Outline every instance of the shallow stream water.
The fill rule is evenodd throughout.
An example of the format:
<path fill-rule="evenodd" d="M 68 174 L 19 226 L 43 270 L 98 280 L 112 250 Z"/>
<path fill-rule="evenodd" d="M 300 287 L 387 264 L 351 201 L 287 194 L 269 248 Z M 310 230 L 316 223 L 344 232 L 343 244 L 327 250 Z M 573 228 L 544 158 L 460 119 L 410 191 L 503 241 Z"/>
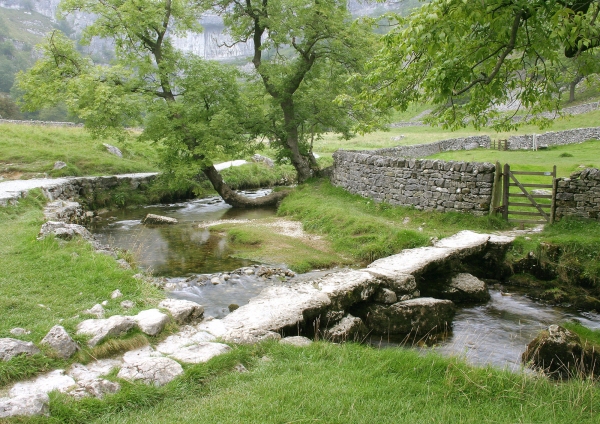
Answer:
<path fill-rule="evenodd" d="M 217 285 L 208 284 L 200 274 L 211 274 L 231 271 L 251 265 L 250 261 L 232 258 L 225 238 L 210 232 L 205 228 L 198 228 L 201 222 L 228 219 L 258 219 L 275 215 L 274 209 L 242 210 L 231 209 L 219 197 L 166 205 L 157 205 L 117 211 L 101 216 L 102 220 L 94 224 L 90 229 L 103 243 L 132 251 L 141 269 L 152 271 L 154 275 L 166 277 L 174 288 L 170 296 L 192 300 L 204 305 L 206 314 L 219 318 L 229 313 L 228 306 L 232 304 L 243 305 L 267 286 L 279 284 L 289 284 L 295 281 L 314 278 L 310 275 L 300 275 L 292 278 L 283 275 L 267 278 L 239 273 L 232 274 L 227 282 Z M 498 290 L 490 290 L 491 300 L 484 305 L 458 307 L 452 330 L 444 337 L 438 339 L 434 345 L 421 349 L 433 349 L 445 355 L 461 355 L 473 364 L 487 364 L 514 369 L 520 368 L 520 356 L 526 346 L 540 330 L 551 324 L 576 319 L 589 328 L 600 329 L 600 315 L 579 312 L 535 302 L 527 297 L 525 292 L 512 291 L 511 287 L 505 287 L 513 293 L 506 295 Z M 140 222 L 149 213 L 178 218 L 179 225 L 148 227 Z M 420 346 L 419 340 L 394 340 L 372 337 L 369 342 L 376 346 L 395 346 L 404 341 Z M 267 191 L 249 192 L 251 196 L 263 196 Z"/>

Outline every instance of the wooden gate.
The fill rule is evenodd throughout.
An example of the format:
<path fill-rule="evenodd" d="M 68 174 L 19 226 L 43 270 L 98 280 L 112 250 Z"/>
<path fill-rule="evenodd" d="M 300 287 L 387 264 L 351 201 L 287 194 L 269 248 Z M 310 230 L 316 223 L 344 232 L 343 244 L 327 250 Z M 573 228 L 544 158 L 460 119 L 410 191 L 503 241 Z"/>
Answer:
<path fill-rule="evenodd" d="M 516 171 L 512 171 L 509 164 L 505 164 L 503 172 L 503 208 L 502 206 L 503 217 L 510 222 L 529 224 L 538 224 L 553 223 L 554 219 L 556 187 L 556 165 L 551 172 Z M 531 176 L 548 177 L 552 180 L 547 184 L 529 183 L 523 183 L 519 181 L 517 176 Z M 552 194 L 542 193 L 537 193 L 533 194 L 527 190 L 531 188 L 540 189 L 550 189 Z M 531 217 L 528 219 L 518 219 L 518 217 Z"/>

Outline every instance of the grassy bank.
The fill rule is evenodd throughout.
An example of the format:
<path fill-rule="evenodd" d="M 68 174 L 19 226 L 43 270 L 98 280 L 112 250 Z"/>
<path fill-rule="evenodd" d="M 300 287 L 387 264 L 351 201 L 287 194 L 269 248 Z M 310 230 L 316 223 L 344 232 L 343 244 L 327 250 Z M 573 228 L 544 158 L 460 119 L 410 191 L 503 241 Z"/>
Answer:
<path fill-rule="evenodd" d="M 107 315 L 125 312 L 119 305 L 122 300 L 132 300 L 136 306 L 129 313 L 134 313 L 147 305 L 155 305 L 155 300 L 163 296 L 158 290 L 132 277 L 135 271 L 121 269 L 112 257 L 95 253 L 89 244 L 81 240 L 66 242 L 50 238 L 38 241 L 36 237 L 43 222 L 42 205 L 46 202 L 40 192 L 31 192 L 27 198 L 20 201 L 18 205 L 0 208 L 0 284 L 0 337 L 13 337 L 9 331 L 17 326 L 31 332 L 18 338 L 39 343 L 52 326 L 59 324 L 65 327 L 70 334 L 74 334 L 76 325 L 89 316 L 81 312 L 103 301 L 109 301 L 105 308 Z M 31 358 L 16 358 L 8 362 L 0 362 L 0 386 L 12 380 L 36 373 L 50 366 L 62 363 L 46 358 L 35 357 Z M 110 294 L 118 288 L 125 296 L 114 300 L 110 300 Z"/>
<path fill-rule="evenodd" d="M 514 284 L 530 288 L 533 296 L 555 303 L 565 303 L 588 310 L 593 309 L 600 310 L 600 226 L 596 221 L 566 218 L 556 223 L 545 227 L 542 232 L 518 238 L 510 251 L 507 259 L 516 273 L 510 281 Z"/>
<path fill-rule="evenodd" d="M 527 171 L 551 171 L 553 166 L 557 165 L 557 173 L 559 177 L 569 177 L 572 172 L 589 167 L 600 168 L 600 140 L 592 140 L 584 143 L 561 146 L 554 146 L 544 150 L 533 151 L 529 150 L 500 151 L 488 149 L 479 149 L 468 151 L 451 151 L 437 154 L 428 158 L 435 159 L 461 161 L 489 162 L 494 163 L 498 161 L 502 164 L 509 163 L 512 169 Z"/>
<path fill-rule="evenodd" d="M 256 260 L 268 259 L 270 255 L 263 255 L 264 250 L 269 248 L 278 259 L 278 263 L 283 263 L 298 271 L 337 265 L 364 265 L 382 257 L 397 253 L 404 249 L 429 245 L 433 239 L 440 239 L 465 229 L 483 232 L 508 228 L 508 224 L 497 218 L 475 217 L 469 214 L 425 212 L 409 207 L 392 206 L 385 203 L 377 203 L 333 186 L 327 180 L 315 180 L 300 186 L 281 203 L 277 215 L 300 221 L 305 231 L 321 237 L 328 243 L 327 254 L 315 249 L 310 250 L 310 243 L 297 241 L 309 247 L 302 255 L 298 255 L 296 250 L 285 247 L 282 241 L 274 240 L 273 235 L 253 223 L 222 224 L 212 230 L 229 232 L 231 245 L 238 256 Z"/>
<path fill-rule="evenodd" d="M 0 124 L 1 135 L 0 140 L 0 175 L 10 179 L 23 178 L 44 177 L 45 173 L 49 177 L 72 176 L 107 175 L 128 173 L 157 171 L 155 163 L 157 159 L 156 151 L 151 144 L 131 141 L 124 144 L 115 140 L 95 140 L 83 128 L 34 126 L 11 124 Z M 123 159 L 109 153 L 102 143 L 107 143 L 119 147 L 123 154 Z M 64 161 L 68 166 L 60 170 L 53 170 L 55 161 Z"/>
<path fill-rule="evenodd" d="M 161 388 L 125 383 L 120 393 L 108 396 L 103 400 L 88 399 L 78 402 L 59 395 L 52 396 L 51 418 L 37 418 L 36 422 L 168 423 L 173 422 L 240 423 L 325 422 L 329 423 L 406 422 L 476 423 L 485 422 L 575 422 L 588 423 L 597 422 L 599 387 L 590 382 L 580 381 L 556 384 L 546 379 L 489 368 L 474 368 L 457 359 L 440 357 L 433 354 L 423 356 L 413 351 L 401 349 L 378 349 L 352 344 L 337 345 L 320 342 L 305 349 L 271 343 L 251 346 L 236 346 L 231 353 L 215 358 L 206 364 L 188 366 L 183 377 Z M 241 373 L 232 370 L 237 363 L 242 363 L 249 371 Z"/>

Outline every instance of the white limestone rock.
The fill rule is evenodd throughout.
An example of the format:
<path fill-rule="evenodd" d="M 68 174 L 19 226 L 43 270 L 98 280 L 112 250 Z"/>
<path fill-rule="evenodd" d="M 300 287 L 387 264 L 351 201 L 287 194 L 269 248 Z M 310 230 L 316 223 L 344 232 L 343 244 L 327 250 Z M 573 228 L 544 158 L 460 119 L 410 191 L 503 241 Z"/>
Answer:
<path fill-rule="evenodd" d="M 207 362 L 214 357 L 231 351 L 231 347 L 222 343 L 204 342 L 197 343 L 194 343 L 180 348 L 171 353 L 169 356 L 181 362 L 186 363 L 194 364 Z"/>
<path fill-rule="evenodd" d="M 175 224 L 179 223 L 178 222 L 178 220 L 174 218 L 152 214 L 147 214 L 145 218 L 142 221 L 143 224 L 150 225 Z"/>
<path fill-rule="evenodd" d="M 42 375 L 30 380 L 15 383 L 9 391 L 9 396 L 13 397 L 28 396 L 39 394 L 46 394 L 54 390 L 57 390 L 61 392 L 65 392 L 77 385 L 76 384 L 75 380 L 71 377 L 65 374 L 64 370 L 58 369 Z"/>
<path fill-rule="evenodd" d="M 139 312 L 136 316 L 133 317 L 141 331 L 151 336 L 155 336 L 161 332 L 169 321 L 169 316 L 161 312 L 157 309 L 151 309 Z"/>
<path fill-rule="evenodd" d="M 115 299 L 123 296 L 122 292 L 119 289 L 115 289 L 111 294 L 111 299 Z"/>
<path fill-rule="evenodd" d="M 122 360 L 116 359 L 103 359 L 91 362 L 86 365 L 76 363 L 71 366 L 67 372 L 67 374 L 77 381 L 88 380 L 93 380 L 109 374 L 113 369 L 120 368 L 122 364 Z"/>
<path fill-rule="evenodd" d="M 324 331 L 324 336 L 325 340 L 331 341 L 336 343 L 350 341 L 361 342 L 366 334 L 368 333 L 368 329 L 360 318 L 348 314 L 338 323 L 334 326 Z"/>
<path fill-rule="evenodd" d="M 121 302 L 120 305 L 123 309 L 130 309 L 134 307 L 135 305 L 133 301 L 129 300 L 125 300 Z"/>
<path fill-rule="evenodd" d="M 278 342 L 281 344 L 290 345 L 298 347 L 305 347 L 310 345 L 314 342 L 313 341 L 306 337 L 300 336 L 292 336 L 283 338 Z"/>
<path fill-rule="evenodd" d="M 453 277 L 449 285 L 442 293 L 442 297 L 457 302 L 484 302 L 490 299 L 490 295 L 487 288 L 486 284 L 473 275 L 466 273 L 460 273 Z"/>
<path fill-rule="evenodd" d="M 0 418 L 6 418 L 22 416 L 27 416 L 48 415 L 49 411 L 49 396 L 45 393 L 39 393 L 34 395 L 20 396 L 16 397 L 0 398 Z"/>
<path fill-rule="evenodd" d="M 103 145 L 107 150 L 110 154 L 114 155 L 120 158 L 123 156 L 121 151 L 118 147 L 111 145 L 107 143 L 103 143 Z"/>
<path fill-rule="evenodd" d="M 373 301 L 386 304 L 392 304 L 397 302 L 398 298 L 395 292 L 391 290 L 384 288 L 380 288 L 376 293 L 374 297 L 373 296 Z"/>
<path fill-rule="evenodd" d="M 399 302 L 389 306 L 378 304 L 372 304 L 362 307 L 358 312 L 370 330 L 377 334 L 426 334 L 430 332 L 440 332 L 445 330 L 451 323 L 455 313 L 454 304 L 449 300 L 444 300 L 424 297 Z"/>
<path fill-rule="evenodd" d="M 182 324 L 190 322 L 201 318 L 204 312 L 204 307 L 192 301 L 176 299 L 166 299 L 161 301 L 158 306 L 167 310 L 178 324 Z"/>
<path fill-rule="evenodd" d="M 65 162 L 61 161 L 56 161 L 53 166 L 53 170 L 59 170 L 64 168 L 68 165 Z"/>
<path fill-rule="evenodd" d="M 78 349 L 78 345 L 70 336 L 63 327 L 59 325 L 55 325 L 42 340 L 40 344 L 45 344 L 51 347 L 56 353 L 60 357 L 64 359 L 70 358 Z"/>
<path fill-rule="evenodd" d="M 103 304 L 96 304 L 91 308 L 83 311 L 83 313 L 95 316 L 98 318 L 104 318 L 104 315 L 105 311 L 102 305 Z"/>
<path fill-rule="evenodd" d="M 32 342 L 27 342 L 15 339 L 9 338 L 0 338 L 0 360 L 4 361 L 8 361 L 15 356 L 22 354 L 29 355 L 33 355 L 41 352 Z"/>
<path fill-rule="evenodd" d="M 66 393 L 78 399 L 81 399 L 85 397 L 93 397 L 101 399 L 107 394 L 112 394 L 118 392 L 121 387 L 119 383 L 100 378 L 78 381 L 77 383 L 78 387 Z"/>
<path fill-rule="evenodd" d="M 26 335 L 31 333 L 32 332 L 23 328 L 17 327 L 10 330 L 10 334 L 17 336 Z"/>
<path fill-rule="evenodd" d="M 88 345 L 91 347 L 95 346 L 109 336 L 119 336 L 125 333 L 137 325 L 133 317 L 116 315 L 106 319 L 89 319 L 82 322 L 77 326 L 77 334 L 89 335 L 93 337 L 88 341 Z"/>
<path fill-rule="evenodd" d="M 180 364 L 172 359 L 164 357 L 147 357 L 131 362 L 126 362 L 116 377 L 131 381 L 141 381 L 146 384 L 150 385 L 161 386 L 171 381 L 175 378 L 183 373 L 183 369 Z"/>
<path fill-rule="evenodd" d="M 145 358 L 154 357 L 162 357 L 163 355 L 155 350 L 150 346 L 144 346 L 144 347 L 134 350 L 126 352 L 123 356 L 122 359 L 124 363 L 134 363 L 139 361 Z"/>

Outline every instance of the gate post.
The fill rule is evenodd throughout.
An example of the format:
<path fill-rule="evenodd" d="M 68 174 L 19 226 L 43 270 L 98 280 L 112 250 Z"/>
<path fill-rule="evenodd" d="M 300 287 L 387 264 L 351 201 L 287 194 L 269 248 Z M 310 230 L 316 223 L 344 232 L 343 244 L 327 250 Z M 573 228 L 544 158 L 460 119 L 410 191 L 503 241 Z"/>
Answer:
<path fill-rule="evenodd" d="M 552 196 L 551 203 L 550 216 L 549 223 L 553 225 L 555 218 L 556 202 L 557 180 L 557 174 L 556 165 L 553 166 L 552 181 Z"/>
<path fill-rule="evenodd" d="M 490 207 L 490 215 L 495 216 L 498 214 L 499 209 L 502 196 L 502 183 L 501 179 L 502 175 L 502 168 L 500 163 L 496 160 L 494 178 L 492 190 L 492 195 Z"/>
<path fill-rule="evenodd" d="M 510 168 L 509 164 L 505 164 L 503 172 L 503 219 L 508 220 L 508 211 L 509 191 L 509 180 Z"/>

